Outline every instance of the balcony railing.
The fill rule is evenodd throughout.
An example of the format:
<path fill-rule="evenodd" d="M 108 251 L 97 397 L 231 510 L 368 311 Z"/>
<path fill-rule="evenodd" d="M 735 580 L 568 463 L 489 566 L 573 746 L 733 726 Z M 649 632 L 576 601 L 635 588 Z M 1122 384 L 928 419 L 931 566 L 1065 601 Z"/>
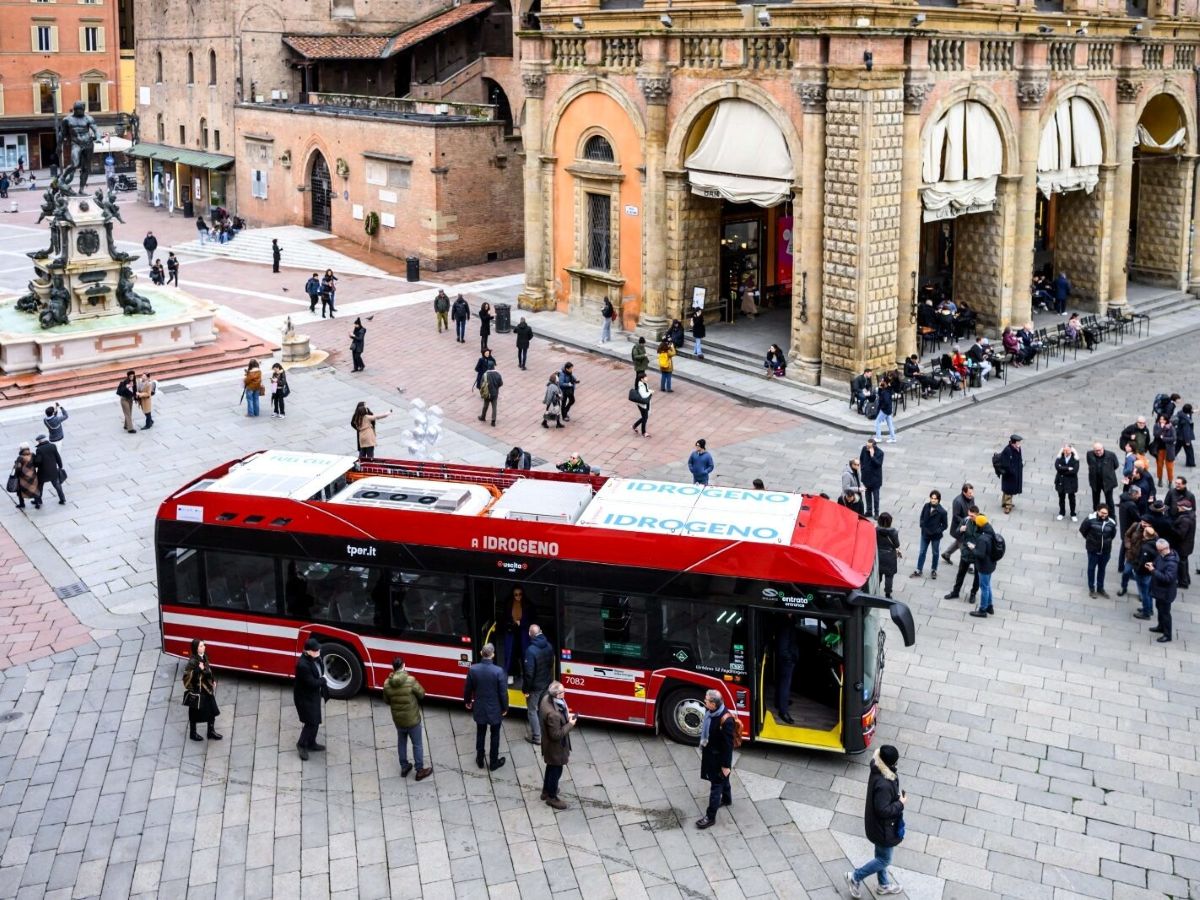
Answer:
<path fill-rule="evenodd" d="M 482 120 L 494 120 L 495 106 L 486 104 L 464 103 L 435 100 L 426 100 L 332 92 L 310 92 L 307 101 L 311 105 L 340 109 L 400 115 L 449 116 Z"/>

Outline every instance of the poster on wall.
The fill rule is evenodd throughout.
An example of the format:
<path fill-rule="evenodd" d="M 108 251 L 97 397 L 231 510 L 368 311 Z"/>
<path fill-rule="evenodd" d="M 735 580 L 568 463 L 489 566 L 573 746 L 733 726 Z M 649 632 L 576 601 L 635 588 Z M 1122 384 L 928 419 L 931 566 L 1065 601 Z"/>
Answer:
<path fill-rule="evenodd" d="M 694 309 L 704 309 L 706 290 L 704 287 L 696 286 L 693 288 L 692 307 Z"/>
<path fill-rule="evenodd" d="M 776 225 L 776 284 L 789 286 L 792 282 L 793 264 L 793 216 L 779 216 Z"/>

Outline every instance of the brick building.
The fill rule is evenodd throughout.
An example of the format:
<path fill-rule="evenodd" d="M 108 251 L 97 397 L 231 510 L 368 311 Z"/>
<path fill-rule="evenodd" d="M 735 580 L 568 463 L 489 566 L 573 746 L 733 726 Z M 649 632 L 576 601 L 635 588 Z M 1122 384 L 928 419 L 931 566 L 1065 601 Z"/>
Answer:
<path fill-rule="evenodd" d="M 0 168 L 12 170 L 23 157 L 26 169 L 48 167 L 55 156 L 55 115 L 69 112 L 75 101 L 82 100 L 102 131 L 114 131 L 118 121 L 120 67 L 118 51 L 116 0 L 59 0 L 52 2 L 21 0 L 0 0 Z"/>
<path fill-rule="evenodd" d="M 916 350 L 915 299 L 924 284 L 942 285 L 958 300 L 968 300 L 990 327 L 1029 319 L 1031 276 L 1036 271 L 1066 271 L 1074 286 L 1073 304 L 1099 312 L 1125 302 L 1127 278 L 1200 290 L 1200 270 L 1189 266 L 1196 152 L 1196 51 L 1200 30 L 1196 0 L 987 0 L 845 7 L 835 12 L 826 4 L 715 7 L 690 0 L 569 4 L 546 0 L 540 12 L 542 31 L 524 33 L 521 54 L 525 89 L 526 305 L 595 316 L 605 296 L 623 305 L 625 323 L 656 334 L 700 301 L 710 322 L 737 321 L 741 308 L 762 313 L 791 359 L 789 374 L 806 382 L 845 377 L 865 365 L 888 365 Z"/>
<path fill-rule="evenodd" d="M 270 7 L 241 0 L 214 0 L 200 17 L 186 0 L 169 0 L 165 15 L 146 0 L 138 2 L 137 56 L 142 144 L 133 151 L 144 159 L 144 197 L 202 216 L 218 205 L 235 211 L 253 225 L 302 224 L 365 241 L 364 224 L 379 219 L 374 246 L 398 256 L 416 256 L 433 269 L 519 255 L 523 219 L 519 136 L 514 136 L 513 109 L 519 109 L 520 77 L 512 59 L 513 23 L 506 0 L 450 5 L 448 0 L 335 0 L 329 6 L 291 0 Z M 162 28 L 143 27 L 149 14 Z"/>

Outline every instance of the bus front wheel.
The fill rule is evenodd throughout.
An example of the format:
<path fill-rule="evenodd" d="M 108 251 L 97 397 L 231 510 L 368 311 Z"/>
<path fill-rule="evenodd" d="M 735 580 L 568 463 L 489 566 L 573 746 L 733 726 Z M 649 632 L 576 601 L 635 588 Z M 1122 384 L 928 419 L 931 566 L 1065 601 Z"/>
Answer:
<path fill-rule="evenodd" d="M 677 742 L 690 745 L 698 745 L 700 738 L 702 724 L 707 711 L 704 705 L 704 691 L 695 687 L 683 687 L 671 691 L 661 705 L 663 724 L 669 736 Z"/>
<path fill-rule="evenodd" d="M 340 643 L 328 642 L 321 645 L 320 650 L 325 669 L 329 697 L 333 699 L 348 699 L 356 695 L 362 687 L 364 675 L 362 665 L 356 654 L 348 647 Z"/>

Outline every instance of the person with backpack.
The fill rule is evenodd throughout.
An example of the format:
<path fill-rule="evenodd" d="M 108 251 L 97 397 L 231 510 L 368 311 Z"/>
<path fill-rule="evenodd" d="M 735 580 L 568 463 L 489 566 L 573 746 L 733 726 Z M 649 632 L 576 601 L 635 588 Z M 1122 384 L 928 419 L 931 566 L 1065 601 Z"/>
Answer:
<path fill-rule="evenodd" d="M 961 551 L 954 585 L 949 593 L 944 595 L 944 599 L 958 599 L 967 572 L 972 569 L 975 558 L 974 548 L 977 529 L 975 518 L 979 513 L 978 507 L 972 503 L 958 527 L 956 536 L 961 546 Z M 979 569 L 974 569 L 972 586 L 969 593 L 968 602 L 974 604 L 979 588 Z"/>
<path fill-rule="evenodd" d="M 905 792 L 900 788 L 897 772 L 899 753 L 893 745 L 883 745 L 873 755 L 870 764 L 864 816 L 865 837 L 874 845 L 875 856 L 861 867 L 844 875 L 850 895 L 856 899 L 861 897 L 861 883 L 874 873 L 878 880 L 877 894 L 899 894 L 903 888 L 887 874 L 895 848 L 903 841 L 905 834 L 903 816 L 907 800 Z"/>
<path fill-rule="evenodd" d="M 601 333 L 599 343 L 603 344 L 611 341 L 611 326 L 613 321 L 616 317 L 616 311 L 609 297 L 604 297 L 603 306 L 601 311 L 602 321 Z"/>
<path fill-rule="evenodd" d="M 1023 458 L 1021 444 L 1023 437 L 1015 433 L 1010 436 L 1009 441 L 1003 450 L 993 456 L 993 467 L 1001 482 L 1002 498 L 1002 507 L 1005 514 L 1010 514 L 1014 507 L 1013 498 L 1023 492 Z"/>
<path fill-rule="evenodd" d="M 498 407 L 498 396 L 503 383 L 502 375 L 493 367 L 484 373 L 479 392 L 483 402 L 482 412 L 478 419 L 482 422 L 487 418 L 489 406 L 491 410 L 490 425 L 496 427 L 496 419 Z"/>
<path fill-rule="evenodd" d="M 715 689 L 708 689 L 705 695 L 704 704 L 706 711 L 701 728 L 700 746 L 701 750 L 701 779 L 709 782 L 709 799 L 705 815 L 696 822 L 697 829 L 705 830 L 715 824 L 717 811 L 722 806 L 732 806 L 730 778 L 733 763 L 732 756 L 734 748 L 741 745 L 742 726 L 736 715 L 725 706 L 721 692 Z"/>
<path fill-rule="evenodd" d="M 1182 398 L 1178 393 L 1160 393 L 1156 395 L 1152 405 L 1152 413 L 1156 421 L 1161 416 L 1166 416 L 1168 420 L 1173 420 L 1178 401 Z"/>
<path fill-rule="evenodd" d="M 466 324 L 471 315 L 469 305 L 460 292 L 457 296 L 451 308 L 451 318 L 455 324 L 456 338 L 457 342 L 465 343 L 465 338 Z"/>
<path fill-rule="evenodd" d="M 1002 537 L 994 531 L 986 516 L 980 514 L 975 516 L 976 534 L 972 549 L 975 567 L 979 582 L 979 608 L 968 613 L 973 617 L 984 618 L 994 613 L 991 579 L 997 564 L 1005 552 L 1005 545 Z"/>
<path fill-rule="evenodd" d="M 1087 578 L 1090 597 L 1094 598 L 1098 595 L 1105 598 L 1109 596 L 1104 589 L 1105 572 L 1111 555 L 1112 543 L 1118 532 L 1117 524 L 1111 519 L 1109 507 L 1101 505 L 1097 511 L 1086 518 L 1079 528 L 1079 533 L 1084 537 L 1087 556 Z"/>
<path fill-rule="evenodd" d="M 476 391 L 480 390 L 483 383 L 484 374 L 489 371 L 495 369 L 496 363 L 490 350 L 484 349 L 476 363 L 474 369 L 476 376 L 474 382 L 474 387 Z"/>

